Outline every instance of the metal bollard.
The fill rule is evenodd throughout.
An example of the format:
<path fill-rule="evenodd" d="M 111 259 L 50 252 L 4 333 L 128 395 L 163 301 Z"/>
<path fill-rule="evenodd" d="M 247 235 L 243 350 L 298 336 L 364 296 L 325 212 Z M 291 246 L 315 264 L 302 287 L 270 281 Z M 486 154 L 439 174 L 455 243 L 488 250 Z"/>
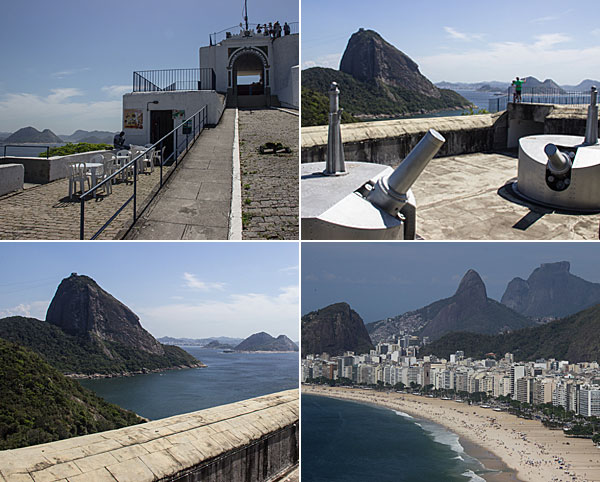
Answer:
<path fill-rule="evenodd" d="M 326 167 L 322 174 L 329 175 L 342 175 L 346 173 L 343 146 L 341 138 L 341 130 L 340 125 L 343 110 L 339 108 L 339 95 L 340 91 L 336 82 L 332 82 L 330 86 L 329 95 L 330 104 L 329 115 L 329 120 L 328 141 Z"/>

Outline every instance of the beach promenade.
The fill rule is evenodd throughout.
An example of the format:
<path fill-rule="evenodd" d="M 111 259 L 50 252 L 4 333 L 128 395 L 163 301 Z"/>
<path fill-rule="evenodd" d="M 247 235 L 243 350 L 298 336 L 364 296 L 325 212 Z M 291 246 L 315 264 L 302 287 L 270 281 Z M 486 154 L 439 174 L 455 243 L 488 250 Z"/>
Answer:
<path fill-rule="evenodd" d="M 319 395 L 374 404 L 433 421 L 444 426 L 461 437 L 500 458 L 507 466 L 516 471 L 518 479 L 525 482 L 567 482 L 600 481 L 600 449 L 596 448 L 590 439 L 566 438 L 561 431 L 547 429 L 538 421 L 522 419 L 510 414 L 447 400 L 396 393 L 379 392 L 370 390 L 302 385 L 302 392 L 306 394 Z"/>

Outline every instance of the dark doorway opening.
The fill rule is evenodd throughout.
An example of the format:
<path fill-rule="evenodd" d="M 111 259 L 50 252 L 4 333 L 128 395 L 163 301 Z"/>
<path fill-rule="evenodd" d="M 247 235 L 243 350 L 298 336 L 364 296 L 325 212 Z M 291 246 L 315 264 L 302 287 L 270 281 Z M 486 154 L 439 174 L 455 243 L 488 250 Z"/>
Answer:
<path fill-rule="evenodd" d="M 173 111 L 171 110 L 152 110 L 150 119 L 151 125 L 150 142 L 153 144 L 157 142 L 174 128 Z M 173 152 L 173 137 L 172 135 L 163 141 L 164 152 L 164 156 L 163 160 L 168 158 Z"/>
<path fill-rule="evenodd" d="M 265 95 L 265 90 L 264 67 L 262 60 L 258 55 L 250 53 L 246 53 L 236 58 L 234 66 L 234 77 L 238 95 Z"/>

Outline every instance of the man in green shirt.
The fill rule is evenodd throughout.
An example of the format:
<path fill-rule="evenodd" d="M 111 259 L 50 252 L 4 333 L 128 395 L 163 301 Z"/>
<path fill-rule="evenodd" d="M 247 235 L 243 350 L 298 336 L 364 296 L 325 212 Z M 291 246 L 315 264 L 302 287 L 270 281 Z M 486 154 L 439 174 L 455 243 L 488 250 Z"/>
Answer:
<path fill-rule="evenodd" d="M 519 77 L 515 77 L 517 78 L 512 83 L 515 87 L 515 91 L 514 95 L 513 102 L 521 102 L 522 100 L 521 96 L 522 92 L 522 86 L 524 82 L 525 84 L 525 79 L 520 81 Z"/>

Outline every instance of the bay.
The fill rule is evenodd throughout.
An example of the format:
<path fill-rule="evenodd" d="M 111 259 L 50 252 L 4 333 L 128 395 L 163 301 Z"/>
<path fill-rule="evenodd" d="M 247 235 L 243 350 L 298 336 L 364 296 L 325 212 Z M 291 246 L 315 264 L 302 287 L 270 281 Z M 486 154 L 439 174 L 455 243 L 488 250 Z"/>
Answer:
<path fill-rule="evenodd" d="M 434 423 L 381 407 L 349 401 L 303 394 L 301 399 L 302 457 L 302 482 L 347 482 L 390 481 L 399 482 L 406 481 L 435 482 L 442 481 L 455 482 L 480 481 L 485 480 L 482 476 L 487 472 L 478 461 L 465 453 L 457 435 Z"/>
<path fill-rule="evenodd" d="M 153 420 L 239 401 L 284 390 L 298 388 L 299 384 L 299 353 L 224 353 L 220 351 L 196 347 L 181 347 L 207 365 L 206 368 L 171 370 L 163 372 L 125 377 L 79 380 L 83 386 L 92 390 L 108 401 L 133 411 L 140 415 Z"/>

